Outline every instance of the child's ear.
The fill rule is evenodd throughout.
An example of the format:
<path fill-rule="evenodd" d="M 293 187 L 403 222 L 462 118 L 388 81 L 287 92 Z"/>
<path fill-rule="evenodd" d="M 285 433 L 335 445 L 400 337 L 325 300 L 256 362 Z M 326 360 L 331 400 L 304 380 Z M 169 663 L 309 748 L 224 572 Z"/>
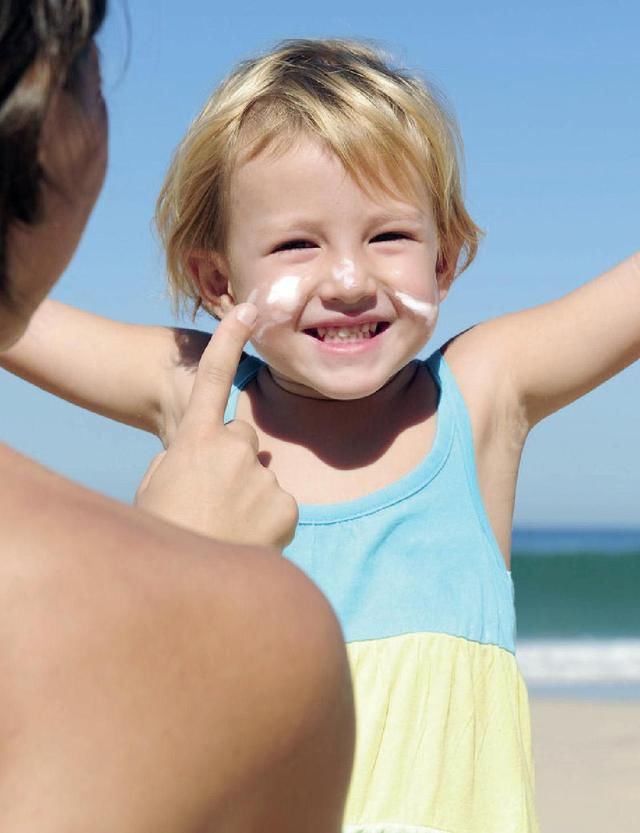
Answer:
<path fill-rule="evenodd" d="M 225 260 L 222 256 L 215 252 L 207 250 L 194 250 L 189 254 L 187 262 L 190 274 L 202 301 L 203 306 L 218 319 L 222 319 L 225 315 L 236 303 L 228 277 L 229 270 Z"/>
<path fill-rule="evenodd" d="M 457 262 L 457 257 L 449 258 L 444 252 L 440 251 L 437 256 L 436 269 L 436 277 L 438 285 L 440 303 L 446 298 L 455 275 L 455 265 Z"/>

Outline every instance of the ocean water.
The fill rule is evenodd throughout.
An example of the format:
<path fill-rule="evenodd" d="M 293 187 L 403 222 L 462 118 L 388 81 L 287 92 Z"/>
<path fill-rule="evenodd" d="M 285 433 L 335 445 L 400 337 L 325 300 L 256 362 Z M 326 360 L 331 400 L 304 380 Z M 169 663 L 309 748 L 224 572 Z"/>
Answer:
<path fill-rule="evenodd" d="M 518 622 L 518 657 L 521 669 L 532 693 L 574 696 L 640 699 L 640 529 L 518 529 L 514 531 L 512 566 Z"/>

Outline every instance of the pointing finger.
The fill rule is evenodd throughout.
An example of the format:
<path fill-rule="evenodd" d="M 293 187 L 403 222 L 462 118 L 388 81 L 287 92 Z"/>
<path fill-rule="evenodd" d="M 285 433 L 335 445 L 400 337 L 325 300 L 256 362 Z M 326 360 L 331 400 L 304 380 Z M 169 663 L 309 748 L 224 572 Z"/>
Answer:
<path fill-rule="evenodd" d="M 198 427 L 204 424 L 221 424 L 231 388 L 244 347 L 249 338 L 257 316 L 257 309 L 254 304 L 246 303 L 234 307 L 221 321 L 201 357 L 190 399 L 179 430 L 183 431 L 190 426 Z"/>

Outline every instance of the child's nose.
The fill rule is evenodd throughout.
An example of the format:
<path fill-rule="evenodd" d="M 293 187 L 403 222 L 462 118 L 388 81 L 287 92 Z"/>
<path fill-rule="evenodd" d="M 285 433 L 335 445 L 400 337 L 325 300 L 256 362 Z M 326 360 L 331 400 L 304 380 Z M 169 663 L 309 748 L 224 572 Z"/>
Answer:
<path fill-rule="evenodd" d="M 323 301 L 340 301 L 348 303 L 355 303 L 376 293 L 376 281 L 365 265 L 349 258 L 345 258 L 330 266 L 319 288 L 319 295 Z"/>

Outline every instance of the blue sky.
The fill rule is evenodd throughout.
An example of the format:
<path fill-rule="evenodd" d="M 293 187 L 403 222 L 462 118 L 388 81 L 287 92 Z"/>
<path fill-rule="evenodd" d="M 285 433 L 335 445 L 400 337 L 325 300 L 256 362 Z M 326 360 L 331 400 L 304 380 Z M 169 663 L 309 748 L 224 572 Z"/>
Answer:
<path fill-rule="evenodd" d="M 162 258 L 151 225 L 154 203 L 173 149 L 215 84 L 240 60 L 289 37 L 347 36 L 374 40 L 406 66 L 432 81 L 446 94 L 461 124 L 466 150 L 466 189 L 471 213 L 487 233 L 478 258 L 446 300 L 433 346 L 475 322 L 562 295 L 640 248 L 640 49 L 640 6 L 633 0 L 601 2 L 416 2 L 392 3 L 325 0 L 322 4 L 295 4 L 278 0 L 258 4 L 237 0 L 230 6 L 203 0 L 129 0 L 130 31 L 128 35 L 122 1 L 115 0 L 102 40 L 107 97 L 111 122 L 111 159 L 107 183 L 76 258 L 53 296 L 96 312 L 132 322 L 173 323 L 164 291 Z M 517 524 L 640 524 L 640 366 L 634 367 L 536 429 L 525 450 L 517 502 Z M 74 408 L 0 372 L 0 437 L 67 476 L 128 501 L 158 444 L 157 440 Z"/>

